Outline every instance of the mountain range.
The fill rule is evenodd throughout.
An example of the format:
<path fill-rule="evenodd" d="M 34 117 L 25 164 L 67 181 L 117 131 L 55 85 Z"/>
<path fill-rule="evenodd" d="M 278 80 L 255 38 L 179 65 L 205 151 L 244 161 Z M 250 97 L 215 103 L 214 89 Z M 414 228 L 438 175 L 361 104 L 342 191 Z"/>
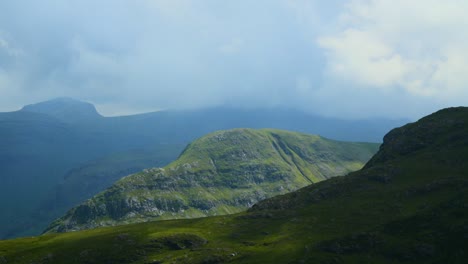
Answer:
<path fill-rule="evenodd" d="M 245 210 L 258 201 L 280 194 L 284 194 L 326 179 L 360 169 L 377 150 L 379 143 L 354 143 L 329 140 L 318 136 L 278 130 L 265 129 L 261 130 L 242 129 L 215 132 L 194 141 L 185 149 L 177 160 L 163 168 L 150 168 L 136 174 L 125 177 L 103 192 L 72 209 L 63 217 L 54 222 L 46 231 L 73 231 L 111 225 L 179 218 L 189 218 L 236 213 Z"/>
<path fill-rule="evenodd" d="M 23 236 L 38 234 L 54 219 L 62 215 L 69 209 L 103 190 L 122 177 L 152 167 L 162 167 L 175 160 L 187 144 L 193 140 L 213 131 L 243 127 L 248 128 L 276 128 L 320 135 L 339 140 L 379 142 L 386 131 L 392 127 L 402 124 L 405 120 L 368 120 L 352 121 L 321 117 L 293 110 L 279 109 L 250 109 L 217 108 L 186 111 L 163 111 L 129 116 L 105 117 L 100 115 L 92 104 L 68 98 L 60 98 L 26 106 L 19 111 L 0 113 L 0 209 L 2 213 L 0 220 L 0 238 Z"/>
<path fill-rule="evenodd" d="M 192 219 L 159 221 L 126 225 L 59 234 L 47 234 L 42 236 L 5 241 L 0 241 L 0 260 L 4 263 L 245 263 L 465 263 L 467 255 L 466 239 L 468 235 L 466 206 L 468 202 L 468 108 L 461 107 L 441 110 L 418 121 L 393 130 L 384 137 L 384 141 L 376 155 L 360 170 L 341 177 L 334 177 L 308 186 L 293 192 L 258 202 L 245 212 L 229 215 Z"/>

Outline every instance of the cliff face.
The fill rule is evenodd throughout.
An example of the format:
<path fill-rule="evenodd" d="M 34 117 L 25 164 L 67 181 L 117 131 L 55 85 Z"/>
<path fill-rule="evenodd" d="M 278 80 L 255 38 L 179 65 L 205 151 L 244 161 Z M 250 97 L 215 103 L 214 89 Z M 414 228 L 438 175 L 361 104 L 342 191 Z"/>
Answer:
<path fill-rule="evenodd" d="M 313 183 L 360 169 L 364 164 L 377 150 L 378 144 L 362 143 L 351 143 L 334 141 L 315 136 L 276 130 L 236 129 L 212 133 L 195 141 L 188 146 L 176 161 L 163 168 L 148 169 L 141 172 L 124 178 L 105 191 L 71 210 L 67 214 L 50 225 L 46 232 L 61 232 L 160 219 L 189 218 L 236 213 L 246 209 L 261 200 L 280 194 L 284 194 Z"/>

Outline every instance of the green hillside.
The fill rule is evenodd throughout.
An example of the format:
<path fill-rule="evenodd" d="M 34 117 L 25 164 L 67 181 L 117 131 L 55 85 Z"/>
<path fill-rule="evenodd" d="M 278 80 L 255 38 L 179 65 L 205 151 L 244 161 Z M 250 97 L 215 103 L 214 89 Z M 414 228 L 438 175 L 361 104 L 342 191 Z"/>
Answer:
<path fill-rule="evenodd" d="M 236 213 L 248 208 L 258 201 L 280 194 L 287 193 L 331 177 L 360 169 L 377 150 L 378 144 L 368 143 L 353 143 L 334 141 L 315 136 L 278 130 L 268 130 L 237 129 L 212 133 L 193 142 L 186 148 L 177 160 L 163 168 L 147 169 L 139 173 L 124 178 L 105 191 L 71 210 L 63 217 L 52 223 L 46 232 L 60 232 L 93 228 L 97 227 L 148 221 L 181 218 L 192 218 Z"/>
<path fill-rule="evenodd" d="M 294 110 L 280 109 L 246 109 L 219 107 L 215 108 L 180 111 L 172 110 L 126 116 L 104 117 L 100 115 L 92 104 L 68 98 L 59 98 L 29 105 L 19 111 L 0 113 L 0 213 L 0 239 L 40 234 L 49 223 L 72 207 L 95 195 L 111 185 L 118 179 L 146 168 L 164 166 L 176 159 L 187 144 L 197 138 L 215 131 L 242 127 L 249 128 L 275 128 L 307 133 L 319 134 L 328 138 L 349 141 L 380 142 L 383 135 L 389 129 L 406 121 L 400 120 L 377 119 L 363 120 L 344 120 L 323 117 Z"/>
<path fill-rule="evenodd" d="M 343 177 L 336 177 L 301 189 L 295 192 L 262 201 L 246 212 L 240 214 L 194 219 L 159 221 L 60 234 L 49 234 L 41 236 L 0 242 L 0 262 L 5 263 L 466 263 L 468 248 L 466 241 L 468 234 L 467 224 L 468 184 L 468 108 L 453 108 L 442 110 L 419 121 L 391 131 L 385 138 L 380 150 L 363 169 Z"/>

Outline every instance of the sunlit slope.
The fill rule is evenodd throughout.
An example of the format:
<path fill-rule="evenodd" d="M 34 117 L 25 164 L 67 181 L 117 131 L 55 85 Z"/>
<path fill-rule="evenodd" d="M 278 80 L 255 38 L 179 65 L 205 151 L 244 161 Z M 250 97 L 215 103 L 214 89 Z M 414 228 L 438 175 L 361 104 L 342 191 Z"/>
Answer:
<path fill-rule="evenodd" d="M 0 221 L 0 238 L 7 238 L 39 234 L 49 223 L 72 207 L 95 195 L 112 184 L 118 179 L 146 168 L 164 166 L 175 160 L 186 145 L 197 138 L 217 130 L 223 130 L 241 127 L 248 128 L 274 128 L 321 135 L 328 138 L 350 141 L 379 142 L 386 131 L 390 128 L 402 124 L 403 120 L 374 119 L 366 120 L 345 120 L 323 117 L 294 110 L 280 109 L 246 109 L 221 107 L 206 109 L 180 111 L 172 110 L 126 116 L 104 117 L 100 115 L 92 104 L 68 98 L 59 98 L 30 105 L 17 112 L 0 113 L 0 210 L 2 214 Z"/>
<path fill-rule="evenodd" d="M 280 194 L 287 193 L 331 177 L 360 169 L 377 150 L 378 144 L 368 143 L 354 143 L 334 141 L 317 136 L 277 130 L 234 129 L 212 133 L 195 141 L 188 146 L 177 160 L 163 168 L 148 169 L 136 174 L 124 178 L 105 191 L 71 210 L 63 217 L 54 222 L 47 230 L 61 232 L 160 219 L 189 218 L 236 213 L 248 208 L 258 201 Z"/>
<path fill-rule="evenodd" d="M 468 203 L 468 108 L 453 108 L 440 111 L 417 122 L 394 130 L 387 135 L 380 150 L 363 170 L 349 174 L 345 177 L 336 177 L 301 189 L 295 192 L 262 201 L 246 212 L 241 214 L 183 220 L 159 221 L 61 234 L 49 234 L 38 237 L 0 242 L 0 261 L 7 263 L 222 263 L 465 263 L 468 251 L 466 243 L 468 217 L 466 207 Z"/>

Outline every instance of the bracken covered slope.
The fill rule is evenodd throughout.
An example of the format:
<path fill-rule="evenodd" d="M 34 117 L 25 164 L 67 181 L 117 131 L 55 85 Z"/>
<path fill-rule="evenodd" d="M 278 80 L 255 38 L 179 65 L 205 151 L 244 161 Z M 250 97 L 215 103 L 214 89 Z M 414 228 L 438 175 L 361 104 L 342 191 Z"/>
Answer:
<path fill-rule="evenodd" d="M 177 160 L 164 168 L 153 168 L 124 178 L 105 191 L 71 210 L 63 217 L 52 223 L 47 232 L 60 232 L 93 228 L 103 226 L 164 219 L 189 218 L 236 213 L 246 209 L 259 201 L 279 194 L 283 194 L 322 180 L 360 169 L 377 150 L 378 145 L 370 143 L 354 143 L 333 141 L 316 136 L 278 130 L 235 129 L 212 133 L 195 141 L 187 147 Z"/>

